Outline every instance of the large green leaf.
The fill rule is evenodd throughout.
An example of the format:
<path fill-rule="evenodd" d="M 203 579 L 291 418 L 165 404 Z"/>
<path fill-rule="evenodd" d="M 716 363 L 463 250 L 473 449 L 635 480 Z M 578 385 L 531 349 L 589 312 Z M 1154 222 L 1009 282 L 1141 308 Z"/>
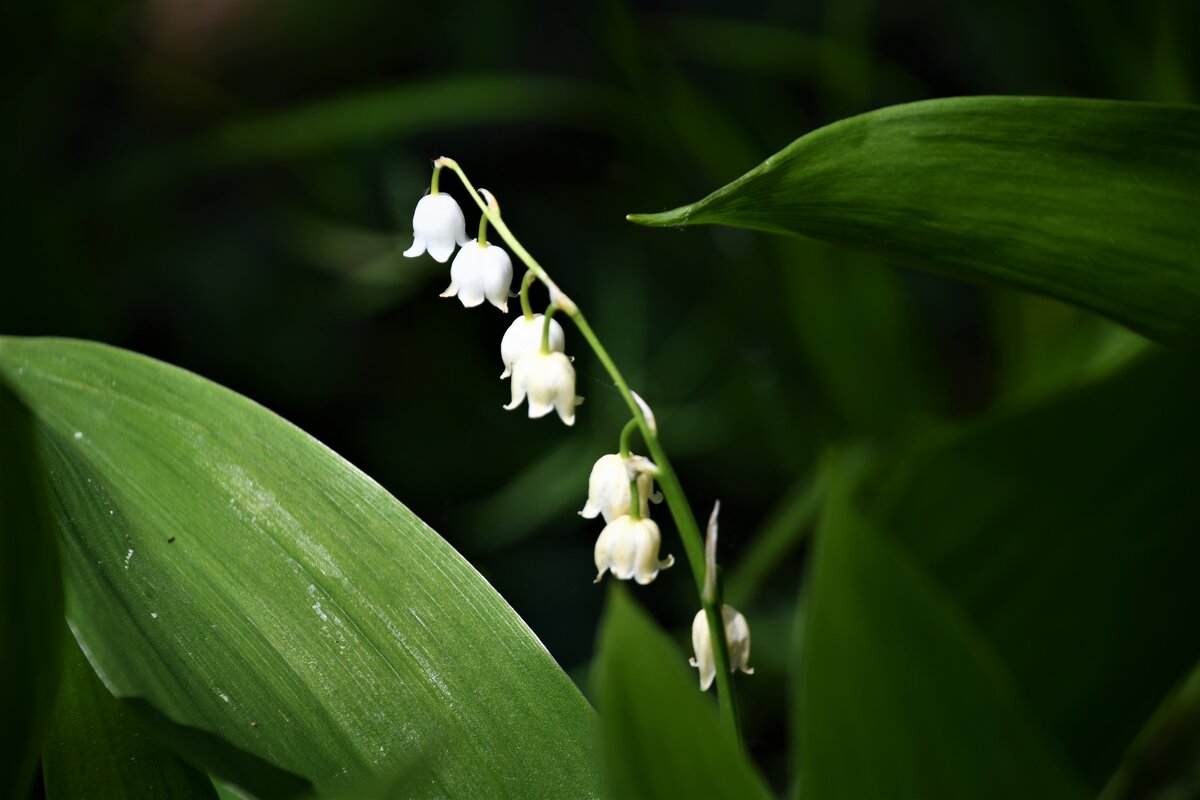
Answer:
<path fill-rule="evenodd" d="M 1159 340 L 1194 341 L 1200 332 L 1200 109 L 1196 107 L 1062 98 L 972 97 L 929 101 L 885 108 L 832 124 L 802 137 L 742 177 L 693 204 L 658 214 L 630 215 L 640 224 L 669 226 L 711 223 L 798 234 L 886 253 L 965 277 L 993 279 L 1088 307 Z"/>
<path fill-rule="evenodd" d="M 74 641 L 67 634 L 62 679 L 43 753 L 43 774 L 47 800 L 120 800 L 124 798 L 215 799 L 218 795 L 209 778 L 186 764 L 154 736 L 134 714 L 106 690 Z"/>
<path fill-rule="evenodd" d="M 43 732 L 54 701 L 60 647 L 58 637 L 48 634 L 61 627 L 62 591 L 52 517 L 36 451 L 34 423 L 27 407 L 0 381 L 0 605 L 4 613 L 0 615 L 0 718 L 11 735 L 8 746 L 0 748 L 0 797 L 23 797 L 37 761 Z"/>
<path fill-rule="evenodd" d="M 299 789 L 289 772 L 328 792 L 421 763 L 423 779 L 410 794 L 449 796 L 587 796 L 598 792 L 590 754 L 595 714 L 534 635 L 470 565 L 386 491 L 322 445 L 253 402 L 182 370 L 117 349 L 74 341 L 0 339 L 0 373 L 36 412 L 62 541 L 68 620 L 110 691 L 136 705 L 189 759 L 259 794 L 276 796 Z"/>
<path fill-rule="evenodd" d="M 886 532 L 874 526 L 853 507 L 847 481 L 835 477 L 818 536 L 807 613 L 796 717 L 801 775 L 800 797 L 824 800 L 899 800 L 941 797 L 1067 800 L 1086 795 L 1026 710 L 1008 676 L 998 669 L 995 653 L 923 567 Z"/>
<path fill-rule="evenodd" d="M 616 798 L 726 798 L 744 800 L 769 797 L 760 777 L 721 726 L 711 700 L 698 690 L 696 671 L 687 669 L 687 658 L 624 592 L 618 587 L 609 593 L 608 606 L 602 623 L 594 679 L 601 720 L 603 762 L 609 796 Z"/>
<path fill-rule="evenodd" d="M 915 305 L 904 284 L 904 275 L 881 260 L 868 255 L 797 238 L 779 239 L 774 242 L 782 266 L 779 291 L 787 297 L 790 323 L 806 362 L 829 398 L 853 430 L 886 435 L 922 425 L 944 404 L 933 367 L 935 363 L 930 341 L 919 327 Z"/>
<path fill-rule="evenodd" d="M 1200 659 L 1200 638 L 1179 619 L 1200 609 L 1200 585 L 1194 569 L 1200 561 L 1200 505 L 1197 501 L 1197 479 L 1200 474 L 1200 377 L 1186 355 L 1167 360 L 1157 353 L 1105 380 L 1031 412 L 1008 414 L 916 448 L 884 481 L 875 507 L 881 520 L 963 608 L 1000 656 L 1034 712 L 1097 790 L 1109 778 L 1121 755 L 1172 686 Z"/>
<path fill-rule="evenodd" d="M 870 796 L 869 788 L 844 777 L 856 764 L 871 763 L 879 795 L 891 779 L 909 789 L 888 796 L 987 796 L 996 787 L 1005 796 L 1071 796 L 1077 789 L 1093 795 L 1104 786 L 1151 713 L 1200 656 L 1200 639 L 1182 623 L 1200 604 L 1194 565 L 1200 562 L 1200 508 L 1195 499 L 1200 462 L 1199 380 L 1188 358 L 1154 353 L 1107 378 L 1036 408 L 943 432 L 894 460 L 851 498 L 847 489 L 835 492 L 818 537 L 800 694 L 801 766 L 804 784 L 815 796 Z M 1031 784 L 1020 789 L 993 774 L 1000 765 L 979 762 L 1001 752 Z M 944 731 L 958 732 L 955 742 L 942 742 Z"/>

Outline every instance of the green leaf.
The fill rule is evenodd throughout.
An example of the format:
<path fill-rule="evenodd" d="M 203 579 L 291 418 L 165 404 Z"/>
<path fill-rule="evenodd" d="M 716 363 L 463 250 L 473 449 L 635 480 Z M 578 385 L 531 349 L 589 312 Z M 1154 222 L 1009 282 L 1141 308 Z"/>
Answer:
<path fill-rule="evenodd" d="M 34 424 L 29 411 L 0 379 L 0 605 L 5 613 L 0 614 L 0 718 L 11 735 L 8 746 L 0 749 L 0 797 L 24 797 L 37 761 L 42 737 L 53 704 L 59 669 L 60 641 L 48 632 L 61 628 L 63 599 L 52 517 L 36 451 Z"/>
<path fill-rule="evenodd" d="M 710 223 L 797 234 L 863 248 L 929 265 L 959 277 L 1000 281 L 1097 311 L 1149 336 L 1166 341 L 1196 341 L 1200 330 L 1200 110 L 1195 107 L 1061 98 L 971 97 L 929 101 L 885 108 L 832 124 L 802 137 L 742 177 L 693 204 L 658 214 L 630 215 L 631 220 L 644 225 L 673 226 Z"/>
<path fill-rule="evenodd" d="M 1026 404 L 1109 375 L 1134 360 L 1153 345 L 1150 341 L 1106 319 L 1045 297 L 1006 291 L 993 293 L 992 333 L 998 350 L 999 372 L 997 382 L 1002 392 L 998 404 Z"/>
<path fill-rule="evenodd" d="M 210 780 L 183 762 L 142 724 L 129 709 L 107 691 L 74 641 L 67 635 L 62 679 L 43 753 L 43 773 L 47 800 L 82 798 L 93 800 L 133 798 L 216 798 L 217 794 Z"/>
<path fill-rule="evenodd" d="M 887 435 L 924 425 L 943 404 L 932 349 L 920 326 L 915 306 L 904 285 L 904 275 L 875 257 L 794 238 L 777 240 L 780 261 L 793 268 L 782 272 L 779 291 L 786 296 L 796 340 L 810 369 L 852 430 Z"/>
<path fill-rule="evenodd" d="M 1195 498 L 1200 471 L 1200 382 L 1188 355 L 1166 358 L 1159 351 L 1111 377 L 1030 412 L 1010 414 L 944 436 L 910 452 L 879 487 L 875 515 L 960 607 L 995 651 L 1041 724 L 1054 738 L 1097 792 L 1147 719 L 1179 679 L 1200 659 L 1200 643 L 1179 617 L 1200 608 L 1200 586 L 1194 571 L 1200 560 L 1200 507 Z"/>
<path fill-rule="evenodd" d="M 872 524 L 853 507 L 847 482 L 835 472 L 815 551 L 805 624 L 796 721 L 801 797 L 821 800 L 887 798 L 969 797 L 974 798 L 1081 798 L 1086 794 L 1022 705 L 1018 691 L 997 664 L 996 654 L 925 568 L 885 531 Z"/>
<path fill-rule="evenodd" d="M 720 724 L 711 699 L 698 690 L 696 671 L 687 668 L 687 658 L 620 587 L 609 593 L 608 606 L 601 627 L 594 681 L 601 721 L 602 755 L 609 796 L 616 798 L 732 798 L 740 800 L 770 796 L 758 775 Z"/>
<path fill-rule="evenodd" d="M 1156 713 L 1133 748 L 1128 752 L 1121 767 L 1100 796 L 1100 800 L 1135 800 L 1139 798 L 1187 798 L 1200 796 L 1200 664 Z"/>
<path fill-rule="evenodd" d="M 224 124 L 194 144 L 190 155 L 218 164 L 306 156 L 336 148 L 371 143 L 438 130 L 551 118 L 609 126 L 622 119 L 620 94 L 599 84 L 554 77 L 491 74 L 458 76 L 354 93 Z"/>
<path fill-rule="evenodd" d="M 1200 607 L 1194 564 L 1200 562 L 1200 508 L 1195 501 L 1195 476 L 1200 474 L 1199 382 L 1188 358 L 1155 352 L 1113 375 L 1034 409 L 942 431 L 867 479 L 853 498 L 848 488 L 834 489 L 818 536 L 800 683 L 800 762 L 805 790 L 816 796 L 991 796 L 1068 796 L 1099 793 L 1156 707 L 1200 657 L 1200 643 L 1180 624 L 1182 612 Z M 1024 789 L 993 775 L 1003 766 L 984 762 L 998 753 L 1023 766 L 1011 780 L 1031 780 Z M 861 763 L 872 763 L 872 775 L 846 779 Z M 954 744 L 940 740 L 945 731 L 957 732 Z M 885 792 L 888 780 L 907 790 Z"/>
<path fill-rule="evenodd" d="M 68 621 L 111 692 L 127 699 L 192 762 L 259 795 L 294 794 L 307 781 L 323 794 L 382 777 L 422 760 L 425 777 L 413 793 L 476 797 L 589 796 L 599 792 L 590 754 L 595 714 L 530 630 L 467 562 L 381 487 L 318 442 L 251 401 L 184 371 L 125 351 L 75 341 L 0 339 L 0 371 L 36 413 L 62 536 Z"/>

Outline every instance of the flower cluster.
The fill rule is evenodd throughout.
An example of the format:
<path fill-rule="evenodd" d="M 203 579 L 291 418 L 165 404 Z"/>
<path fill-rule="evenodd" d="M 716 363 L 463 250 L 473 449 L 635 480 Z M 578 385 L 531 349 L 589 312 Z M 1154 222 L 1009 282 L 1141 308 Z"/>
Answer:
<path fill-rule="evenodd" d="M 513 263 L 507 251 L 486 241 L 489 218 L 529 269 L 520 287 L 521 314 L 510 324 L 501 341 L 502 379 L 511 379 L 511 401 L 503 407 L 511 411 L 526 402 L 529 418 L 540 418 L 555 410 L 565 425 L 574 425 L 576 407 L 583 399 L 576 396 L 573 360 L 565 354 L 565 333 L 553 316 L 559 310 L 571 317 L 599 354 L 636 413 L 622 433 L 619 452 L 601 456 L 589 475 L 587 501 L 579 515 L 591 519 L 602 515 L 605 525 L 594 546 L 597 584 L 607 571 L 618 579 L 648 584 L 675 562 L 672 555 L 660 559 L 661 531 L 650 515 L 650 503 L 663 501 L 653 486 L 660 469 L 647 458 L 630 453 L 629 438 L 638 427 L 649 437 L 658 435 L 653 413 L 640 397 L 628 390 L 575 306 L 506 229 L 495 199 L 486 189 L 476 193 L 457 164 L 447 158 L 437 160 L 429 193 L 418 202 L 413 219 L 413 244 L 403 255 L 416 258 L 427 252 L 437 261 L 445 264 L 459 247 L 450 269 L 450 284 L 441 297 L 457 297 L 464 307 L 480 306 L 486 301 L 507 314 L 513 276 Z M 438 176 L 444 165 L 456 171 L 475 201 L 486 210 L 480 220 L 478 238 L 467 240 L 464 213 L 451 196 L 438 191 Z M 744 617 L 726 604 L 722 610 L 730 667 L 749 673 L 749 629 Z M 700 669 L 700 689 L 707 690 L 716 676 L 716 664 L 706 611 L 702 609 L 693 620 L 694 665 Z M 550 289 L 551 302 L 544 314 L 533 314 L 529 302 L 529 286 L 538 278 Z M 709 580 L 715 581 L 716 507 L 709 524 L 707 555 Z M 719 591 L 705 587 L 705 602 L 715 607 Z M 655 438 L 647 438 L 652 450 Z"/>
<path fill-rule="evenodd" d="M 507 314 L 513 275 L 512 260 L 503 248 L 488 243 L 486 238 L 487 216 L 481 217 L 479 237 L 466 240 L 464 214 L 451 195 L 437 191 L 436 178 L 431 193 L 419 200 L 413 219 L 414 243 L 403 255 L 416 258 L 428 251 L 439 263 L 447 261 L 457 245 L 460 249 L 451 266 L 450 285 L 440 296 L 458 298 L 464 307 L 480 306 L 485 300 Z M 565 340 L 563 329 L 552 317 L 554 306 L 545 315 L 532 313 L 526 308 L 505 333 L 501 342 L 501 356 L 505 369 L 500 378 L 511 378 L 511 402 L 504 408 L 513 410 L 528 398 L 529 418 L 540 418 L 554 409 L 565 424 L 574 425 L 574 408 L 583 400 L 575 395 L 575 375 L 571 360 L 564 354 Z M 490 203 L 496 207 L 495 198 L 483 190 Z"/>

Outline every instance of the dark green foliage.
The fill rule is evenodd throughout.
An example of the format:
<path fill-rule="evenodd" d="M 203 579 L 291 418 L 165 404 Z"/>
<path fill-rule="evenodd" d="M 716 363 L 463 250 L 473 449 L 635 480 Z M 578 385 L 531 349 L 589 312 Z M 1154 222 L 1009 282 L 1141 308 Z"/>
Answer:
<path fill-rule="evenodd" d="M 43 779 L 48 800 L 151 798 L 170 800 L 214 800 L 217 796 L 211 780 L 183 762 L 159 741 L 131 711 L 107 691 L 71 636 L 67 634 L 62 680 L 43 753 Z"/>
<path fill-rule="evenodd" d="M 620 587 L 612 589 L 600 630 L 597 658 L 592 675 L 601 722 L 601 755 L 608 794 L 615 798 L 661 798 L 698 797 L 748 800 L 769 796 L 759 777 L 726 731 L 722 729 L 708 697 L 696 691 L 696 673 L 686 668 L 686 657 Z"/>
<path fill-rule="evenodd" d="M 61 624 L 63 601 L 53 523 L 36 446 L 34 424 L 29 410 L 0 379 L 0 610 L 0 717 L 9 732 L 8 745 L 0 748 L 0 795 L 13 798 L 24 794 L 34 771 L 58 681 L 60 641 L 53 633 Z"/>

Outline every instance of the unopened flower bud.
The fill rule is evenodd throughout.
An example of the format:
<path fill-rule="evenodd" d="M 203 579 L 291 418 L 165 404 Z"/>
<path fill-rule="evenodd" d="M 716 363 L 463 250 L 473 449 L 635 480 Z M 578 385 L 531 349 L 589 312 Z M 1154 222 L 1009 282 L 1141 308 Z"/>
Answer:
<path fill-rule="evenodd" d="M 747 674 L 753 674 L 754 670 L 748 666 L 750 651 L 750 632 L 745 617 L 731 606 L 725 604 L 722 608 L 722 614 L 729 654 L 730 672 L 738 669 Z M 702 608 L 694 618 L 692 628 L 692 638 L 695 657 L 689 660 L 690 665 L 699 669 L 700 691 L 707 691 L 715 678 L 716 671 L 713 648 L 706 612 Z"/>
<path fill-rule="evenodd" d="M 411 247 L 402 254 L 408 257 L 418 257 L 427 251 L 436 260 L 443 263 L 449 259 L 456 245 L 463 245 L 468 241 L 465 234 L 465 220 L 462 210 L 454 199 L 446 193 L 424 195 L 418 203 L 413 218 L 413 229 L 414 241 Z"/>
<path fill-rule="evenodd" d="M 623 580 L 634 579 L 640 584 L 647 584 L 653 581 L 661 569 L 669 568 L 674 562 L 673 556 L 669 555 L 661 561 L 658 556 L 661 540 L 661 533 L 656 523 L 647 517 L 635 520 L 626 515 L 620 515 L 607 524 L 597 540 L 594 552 L 595 563 L 598 571 L 596 582 L 600 581 L 605 571 L 610 571 L 617 578 Z"/>

